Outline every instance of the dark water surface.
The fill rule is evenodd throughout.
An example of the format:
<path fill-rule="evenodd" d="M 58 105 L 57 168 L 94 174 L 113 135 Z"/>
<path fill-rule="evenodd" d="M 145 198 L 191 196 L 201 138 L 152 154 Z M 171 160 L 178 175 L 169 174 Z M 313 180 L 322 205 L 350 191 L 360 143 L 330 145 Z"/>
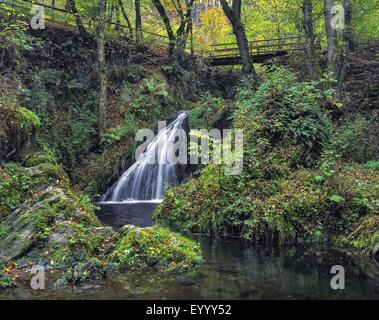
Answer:
<path fill-rule="evenodd" d="M 152 217 L 152 213 L 159 203 L 154 202 L 118 203 L 105 202 L 103 203 L 99 203 L 100 210 L 97 214 L 98 218 L 106 225 L 111 225 L 115 230 L 119 230 L 121 228 L 125 225 L 129 224 L 134 225 L 141 227 L 147 227 L 153 225 Z"/>
<path fill-rule="evenodd" d="M 367 258 L 363 258 L 328 247 L 306 246 L 286 246 L 278 248 L 259 246 L 248 247 L 238 240 L 232 239 L 213 240 L 205 236 L 193 235 L 190 236 L 201 243 L 205 262 L 194 272 L 179 276 L 168 276 L 149 271 L 120 274 L 109 274 L 107 279 L 64 289 L 54 287 L 54 274 L 47 274 L 46 289 L 35 291 L 30 288 L 30 277 L 25 279 L 18 288 L 0 292 L 0 299 L 379 299 L 379 268 L 376 262 Z M 134 205 L 103 205 L 100 216 L 103 221 L 119 227 L 126 223 L 133 223 L 139 225 L 151 225 L 151 214 L 157 204 L 148 203 Z M 330 283 L 333 276 L 330 272 L 333 265 L 342 265 L 345 269 L 346 282 L 344 290 L 332 290 Z"/>
<path fill-rule="evenodd" d="M 53 286 L 53 275 L 49 275 L 46 283 L 47 289 L 35 291 L 30 288 L 28 279 L 18 288 L 0 292 L 0 299 L 379 299 L 379 277 L 374 275 L 377 267 L 373 261 L 359 261 L 355 258 L 330 248 L 302 247 L 289 247 L 273 248 L 263 247 L 245 248 L 243 244 L 238 241 L 226 240 L 213 241 L 206 237 L 195 237 L 201 242 L 206 262 L 193 273 L 179 276 L 172 276 L 160 275 L 153 272 L 139 272 L 120 275 L 110 274 L 106 281 L 97 281 L 66 289 L 58 289 Z M 337 291 L 331 289 L 330 282 L 331 278 L 330 269 L 335 264 L 343 265 L 346 270 L 346 289 Z"/>

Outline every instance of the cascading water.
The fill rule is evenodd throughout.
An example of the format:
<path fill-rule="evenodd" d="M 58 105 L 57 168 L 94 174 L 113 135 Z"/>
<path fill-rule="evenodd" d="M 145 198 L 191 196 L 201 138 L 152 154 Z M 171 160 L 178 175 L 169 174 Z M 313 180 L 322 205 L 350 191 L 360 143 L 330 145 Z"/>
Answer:
<path fill-rule="evenodd" d="M 176 171 L 176 165 L 170 163 L 171 155 L 176 151 L 174 142 L 177 136 L 177 130 L 182 128 L 183 123 L 188 116 L 188 112 L 181 112 L 173 122 L 159 132 L 154 139 L 148 146 L 141 159 L 136 162 L 126 171 L 109 191 L 105 194 L 103 202 L 110 202 L 159 201 L 163 199 L 165 190 L 168 185 L 174 185 L 178 183 Z"/>

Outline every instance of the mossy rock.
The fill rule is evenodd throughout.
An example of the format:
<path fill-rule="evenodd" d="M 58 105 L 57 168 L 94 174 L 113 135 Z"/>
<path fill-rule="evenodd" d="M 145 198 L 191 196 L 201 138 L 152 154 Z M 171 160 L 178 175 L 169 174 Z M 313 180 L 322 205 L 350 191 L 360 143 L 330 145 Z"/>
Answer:
<path fill-rule="evenodd" d="M 0 160 L 9 160 L 9 158 L 17 160 L 20 158 L 21 149 L 29 142 L 34 141 L 37 129 L 41 126 L 40 118 L 32 111 L 21 106 L 18 100 L 16 93 L 12 94 L 7 94 L 1 91 L 0 94 L 0 139 L 2 143 L 0 145 Z"/>
<path fill-rule="evenodd" d="M 89 261 L 94 258 L 100 258 L 105 260 L 105 252 L 110 250 L 108 240 L 114 238 L 114 231 L 109 227 L 104 227 L 94 213 L 94 207 L 86 196 L 81 197 L 71 192 L 67 185 L 67 176 L 60 166 L 49 163 L 43 163 L 35 167 L 27 168 L 16 166 L 12 172 L 8 167 L 8 172 L 13 178 L 17 174 L 22 176 L 25 182 L 25 191 L 17 199 L 16 208 L 8 207 L 0 226 L 0 261 L 6 261 L 13 260 L 21 265 L 28 263 L 49 265 L 53 267 L 57 267 L 61 270 L 71 270 L 79 264 Z M 0 183 L 0 187 L 4 184 Z"/>
<path fill-rule="evenodd" d="M 142 229 L 134 226 L 125 226 L 120 232 L 119 237 L 114 250 L 111 254 L 111 261 L 117 264 L 118 268 L 122 270 L 145 268 L 153 268 L 166 273 L 177 273 L 189 271 L 202 262 L 201 250 L 199 244 L 167 229 L 157 226 Z"/>
<path fill-rule="evenodd" d="M 57 165 L 57 161 L 55 157 L 52 153 L 42 152 L 35 152 L 37 153 L 33 153 L 27 156 L 25 160 L 25 166 L 28 167 L 33 167 L 42 164 L 48 164 Z"/>

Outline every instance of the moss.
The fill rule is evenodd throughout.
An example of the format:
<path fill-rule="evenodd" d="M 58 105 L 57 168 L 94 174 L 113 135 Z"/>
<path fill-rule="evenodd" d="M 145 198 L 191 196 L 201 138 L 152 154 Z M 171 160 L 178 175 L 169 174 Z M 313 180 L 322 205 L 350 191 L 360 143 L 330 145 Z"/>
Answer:
<path fill-rule="evenodd" d="M 114 250 L 111 254 L 111 261 L 117 264 L 121 270 L 143 268 L 154 268 L 167 273 L 176 273 L 189 271 L 202 261 L 200 246 L 195 242 L 180 235 L 172 232 L 167 229 L 156 226 L 149 228 L 142 229 L 130 226 L 127 226 L 122 229 Z"/>
<path fill-rule="evenodd" d="M 42 164 L 49 164 L 56 165 L 57 163 L 57 161 L 55 157 L 52 153 L 42 152 L 39 152 L 35 153 L 28 155 L 25 161 L 25 166 L 27 167 L 31 167 L 36 166 Z"/>
<path fill-rule="evenodd" d="M 65 190 L 68 190 L 70 185 L 70 180 L 68 176 L 61 166 L 57 164 L 47 163 L 42 163 L 37 166 L 28 169 L 30 174 L 33 178 L 29 186 L 32 189 L 38 189 L 42 186 L 52 185 L 56 185 Z"/>
<path fill-rule="evenodd" d="M 40 127 L 40 119 L 35 113 L 25 108 L 20 106 L 17 96 L 15 92 L 8 93 L 0 91 L 0 138 L 1 142 L 0 147 L 0 160 L 6 159 L 12 155 L 13 158 L 17 158 L 22 144 L 35 136 L 36 129 Z"/>
<path fill-rule="evenodd" d="M 37 242 L 36 247 L 37 251 L 40 251 L 40 259 L 53 266 L 60 268 L 71 269 L 80 262 L 84 262 L 94 257 L 103 255 L 107 244 L 107 239 L 113 235 L 112 229 L 103 227 L 92 212 L 85 213 L 77 206 L 74 210 L 75 203 L 70 203 L 70 199 L 66 204 L 61 200 L 54 205 L 46 208 L 35 214 L 35 223 L 37 230 L 36 238 Z M 64 208 L 64 211 L 56 211 L 57 208 Z M 62 219 L 63 221 L 56 220 Z"/>
<path fill-rule="evenodd" d="M 41 122 L 38 116 L 33 112 L 32 111 L 22 107 L 21 107 L 17 109 L 17 112 L 18 124 L 25 133 L 29 135 L 32 134 L 35 129 L 40 127 L 41 123 Z"/>
<path fill-rule="evenodd" d="M 25 199 L 29 194 L 29 186 L 31 179 L 27 172 L 20 167 L 16 164 L 12 163 L 8 163 L 0 166 L 0 220 L 5 218 L 10 212 L 18 207 Z"/>

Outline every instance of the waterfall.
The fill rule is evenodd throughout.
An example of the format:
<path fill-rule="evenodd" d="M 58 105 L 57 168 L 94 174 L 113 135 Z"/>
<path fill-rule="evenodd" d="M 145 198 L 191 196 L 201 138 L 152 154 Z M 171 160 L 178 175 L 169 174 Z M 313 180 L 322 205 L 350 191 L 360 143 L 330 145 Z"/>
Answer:
<path fill-rule="evenodd" d="M 169 160 L 171 156 L 176 150 L 174 144 L 177 134 L 177 130 L 182 128 L 183 123 L 188 116 L 188 112 L 181 112 L 172 123 L 167 126 L 158 133 L 153 140 L 147 147 L 140 159 L 133 164 L 129 169 L 125 171 L 116 183 L 108 190 L 103 199 L 104 202 L 127 202 L 150 201 L 158 201 L 163 200 L 165 190 L 168 185 L 174 185 L 178 183 L 176 168 L 176 164 L 171 164 Z"/>

